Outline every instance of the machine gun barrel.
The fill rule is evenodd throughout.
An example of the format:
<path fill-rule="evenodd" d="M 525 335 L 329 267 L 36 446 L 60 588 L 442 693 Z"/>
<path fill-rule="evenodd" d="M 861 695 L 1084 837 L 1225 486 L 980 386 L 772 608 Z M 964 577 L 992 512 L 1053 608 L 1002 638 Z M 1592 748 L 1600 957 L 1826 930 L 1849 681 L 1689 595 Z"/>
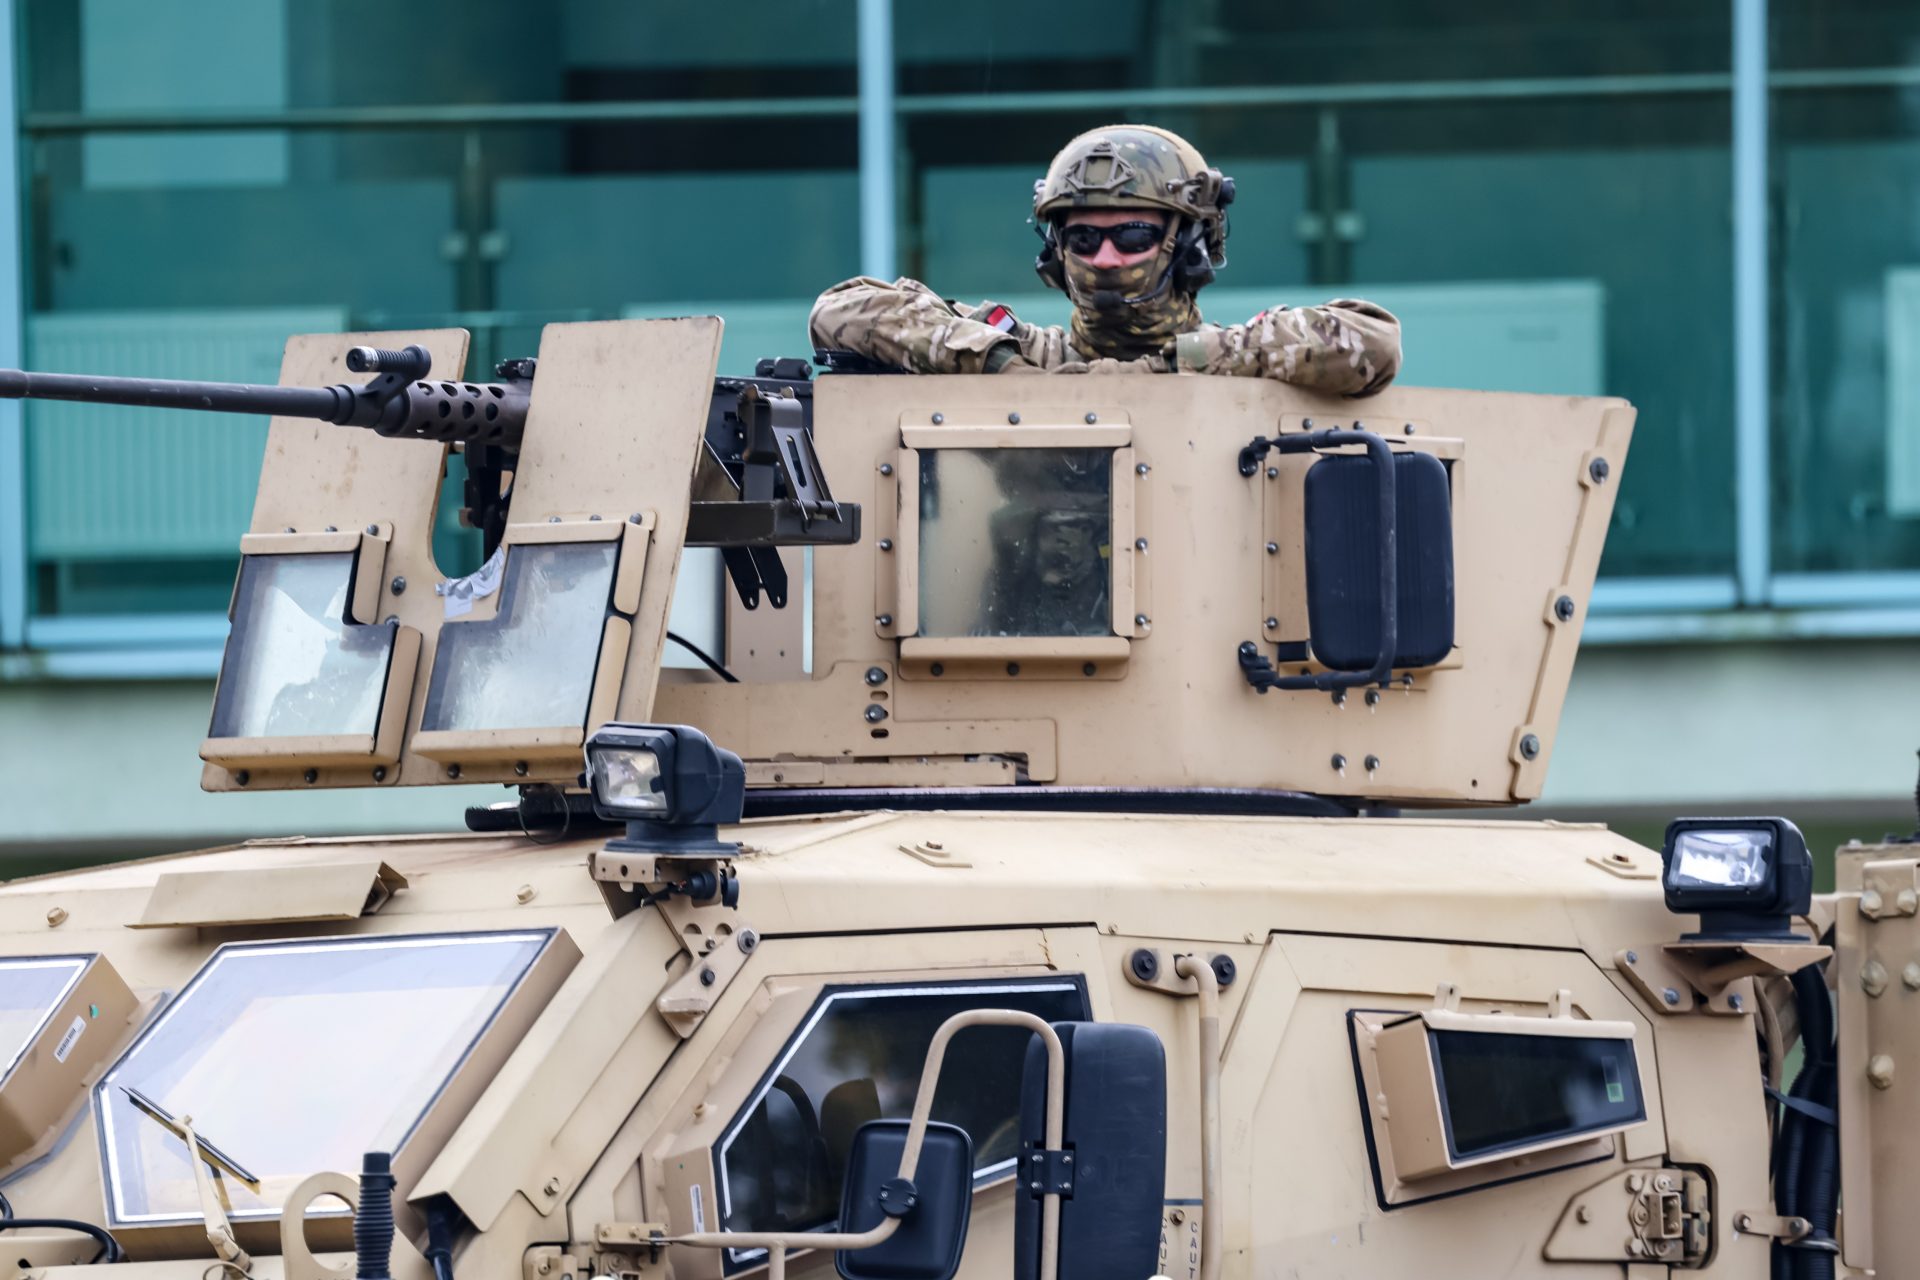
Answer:
<path fill-rule="evenodd" d="M 0 397 L 114 404 L 131 406 L 304 417 L 342 423 L 347 420 L 351 404 L 343 404 L 337 387 L 315 388 L 29 372 L 15 369 L 0 369 Z"/>
<path fill-rule="evenodd" d="M 308 387 L 46 373 L 0 368 L 0 398 L 49 400 L 304 418 L 373 430 L 379 435 L 461 445 L 465 455 L 464 521 L 482 532 L 484 552 L 490 556 L 504 537 L 512 491 L 508 478 L 517 468 L 537 365 L 535 358 L 504 361 L 495 371 L 500 381 L 482 384 L 431 380 L 432 356 L 416 344 L 398 350 L 352 347 L 344 355 L 348 371 L 374 375 L 369 383 Z M 777 608 L 785 601 L 785 572 L 774 547 L 852 544 L 859 536 L 859 506 L 834 502 L 811 442 L 809 369 L 801 362 L 768 362 L 767 378 L 717 380 L 708 416 L 707 447 L 738 497 L 730 501 L 695 501 L 688 516 L 687 544 L 726 548 L 726 564 L 749 608 L 755 606 L 764 587 Z"/>
<path fill-rule="evenodd" d="M 340 425 L 368 428 L 383 436 L 517 448 L 523 436 L 531 383 L 530 371 L 499 383 L 428 381 L 432 356 L 415 345 L 396 352 L 354 347 L 349 353 L 348 368 L 378 375 L 364 386 L 344 383 L 326 387 L 267 386 L 232 383 L 59 374 L 0 368 L 0 398 L 33 399 L 309 418 Z"/>

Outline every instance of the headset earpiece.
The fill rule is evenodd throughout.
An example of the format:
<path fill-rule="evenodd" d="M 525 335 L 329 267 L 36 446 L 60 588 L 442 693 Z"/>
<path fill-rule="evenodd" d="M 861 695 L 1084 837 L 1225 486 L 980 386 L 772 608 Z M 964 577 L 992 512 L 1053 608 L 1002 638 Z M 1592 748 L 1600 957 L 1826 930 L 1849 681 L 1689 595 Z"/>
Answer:
<path fill-rule="evenodd" d="M 1065 272 L 1056 230 L 1051 220 L 1035 223 L 1035 230 L 1043 242 L 1043 248 L 1033 264 L 1037 274 L 1048 287 L 1062 291 L 1066 289 Z"/>
<path fill-rule="evenodd" d="M 1172 267 L 1173 285 L 1178 291 L 1192 295 L 1215 279 L 1215 267 L 1206 243 L 1205 227 L 1200 223 L 1188 221 L 1176 237 Z"/>

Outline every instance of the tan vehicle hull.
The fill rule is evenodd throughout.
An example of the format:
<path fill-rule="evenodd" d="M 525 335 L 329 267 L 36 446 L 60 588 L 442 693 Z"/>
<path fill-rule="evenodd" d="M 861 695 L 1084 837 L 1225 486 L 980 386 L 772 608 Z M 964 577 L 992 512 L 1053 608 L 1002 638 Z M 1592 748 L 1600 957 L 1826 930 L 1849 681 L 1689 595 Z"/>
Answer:
<path fill-rule="evenodd" d="M 584 956 L 407 1194 L 450 1194 L 480 1231 L 458 1260 L 462 1277 L 507 1277 L 616 1257 L 625 1223 L 689 1230 L 668 1157 L 709 1146 L 823 985 L 1054 974 L 1082 979 L 1094 1018 L 1150 1026 L 1168 1048 L 1167 1274 L 1197 1276 L 1201 1159 L 1194 1002 L 1127 980 L 1127 957 L 1139 947 L 1231 957 L 1237 977 L 1221 994 L 1225 1275 L 1618 1276 L 1636 1238 L 1628 1193 L 1602 1186 L 1624 1174 L 1707 1170 L 1713 1183 L 1710 1274 L 1765 1276 L 1769 1238 L 1733 1228 L 1736 1214 L 1766 1219 L 1768 1118 L 1755 1057 L 1755 982 L 1739 979 L 1745 1013 L 1715 1013 L 1703 997 L 1678 1014 L 1623 972 L 1623 953 L 1652 957 L 1683 928 L 1661 905 L 1656 856 L 1599 828 L 1523 822 L 1034 816 L 924 812 L 759 821 L 730 832 L 746 843 L 738 908 L 610 910 L 586 865 L 601 843 L 476 836 L 266 843 L 14 883 L 0 890 L 0 929 L 12 954 L 104 951 L 138 994 L 178 988 L 225 938 L 562 927 Z M 1383 1205 L 1348 1025 L 1349 1011 L 1425 1009 L 1443 983 L 1457 988 L 1461 1009 L 1537 1015 L 1563 990 L 1579 1014 L 1633 1024 L 1648 1120 L 1607 1141 L 1598 1159 L 1390 1208 Z M 336 872 L 358 887 L 381 863 L 408 886 L 354 919 L 258 920 L 259 882 Z M 15 1202 L 93 1217 L 103 1194 L 92 1142 L 81 1135 L 6 1188 Z M 657 1005 L 707 952 L 684 944 L 689 922 L 722 939 L 751 929 L 759 945 L 724 966 L 706 1008 L 671 1022 Z M 979 1191 L 962 1276 L 1006 1275 L 1013 1189 L 1004 1183 Z M 146 1271 L 185 1278 L 208 1265 L 205 1239 L 176 1230 L 122 1233 Z M 35 1272 L 91 1251 L 52 1237 L 15 1241 Z M 719 1275 L 715 1254 L 668 1249 L 662 1264 L 675 1275 Z M 183 883 L 198 895 L 193 922 L 152 926 L 155 901 L 180 913 Z M 1601 1187 L 1599 1230 L 1573 1233 L 1578 1200 Z M 251 1229 L 255 1252 L 273 1254 L 277 1232 Z M 825 1256 L 795 1256 L 795 1274 L 817 1273 Z"/>

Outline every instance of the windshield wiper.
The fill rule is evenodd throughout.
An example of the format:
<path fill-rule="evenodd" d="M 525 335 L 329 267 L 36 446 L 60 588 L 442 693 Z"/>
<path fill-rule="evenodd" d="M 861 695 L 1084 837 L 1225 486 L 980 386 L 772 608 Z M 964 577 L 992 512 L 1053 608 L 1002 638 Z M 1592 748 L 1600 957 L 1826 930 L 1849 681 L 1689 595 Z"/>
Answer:
<path fill-rule="evenodd" d="M 137 1109 L 186 1143 L 207 1239 L 217 1256 L 244 1276 L 250 1271 L 252 1258 L 236 1239 L 221 1196 L 208 1173 L 208 1168 L 228 1174 L 257 1194 L 260 1189 L 259 1179 L 195 1132 L 190 1115 L 176 1119 L 158 1104 L 132 1087 L 122 1085 L 123 1091 Z"/>
<path fill-rule="evenodd" d="M 208 1164 L 236 1179 L 257 1193 L 260 1187 L 260 1179 L 203 1136 L 191 1130 L 156 1102 L 131 1086 L 121 1085 L 122 1090 L 137 1109 L 189 1145 L 190 1150 L 196 1149 Z"/>

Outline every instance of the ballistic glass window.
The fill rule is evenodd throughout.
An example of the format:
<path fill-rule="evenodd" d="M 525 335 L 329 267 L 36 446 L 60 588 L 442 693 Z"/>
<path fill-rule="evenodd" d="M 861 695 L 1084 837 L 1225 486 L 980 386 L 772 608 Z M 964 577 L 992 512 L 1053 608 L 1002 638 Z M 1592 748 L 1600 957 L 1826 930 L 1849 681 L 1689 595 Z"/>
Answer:
<path fill-rule="evenodd" d="M 355 557 L 352 553 L 243 556 L 236 593 L 232 628 L 224 655 L 210 733 L 213 738 L 246 738 L 375 735 L 396 632 L 392 624 L 355 625 L 344 620 Z"/>
<path fill-rule="evenodd" d="M 0 1084 L 8 1078 L 53 1013 L 86 969 L 87 957 L 65 956 L 8 959 L 0 960 Z"/>
<path fill-rule="evenodd" d="M 1645 1120 L 1645 1110 L 1632 1041 L 1463 1031 L 1433 1030 L 1429 1034 L 1450 1156 L 1462 1160 Z"/>
<path fill-rule="evenodd" d="M 587 543 L 517 544 L 508 550 L 497 615 L 492 620 L 447 623 L 441 630 L 421 728 L 426 731 L 553 728 L 584 725 L 609 609 L 618 543 L 607 541 Z"/>
<path fill-rule="evenodd" d="M 719 1179 L 723 1229 L 737 1231 L 809 1231 L 836 1223 L 854 1132 L 870 1120 L 910 1117 L 928 1048 L 939 1025 L 955 1013 L 978 1008 L 1009 1008 L 1031 1012 L 1051 1023 L 1089 1017 L 1085 990 L 1076 980 L 1044 980 L 835 989 L 822 995 L 717 1146 L 715 1165 Z M 936 1091 L 932 1120 L 959 1125 L 974 1139 L 975 1188 L 1012 1174 L 1019 1147 L 1020 1089 L 1028 1030 L 991 1026 L 970 1029 L 950 1043 Z M 764 1249 L 727 1250 L 729 1271 L 764 1258 Z"/>
<path fill-rule="evenodd" d="M 1011 447 L 996 449 L 927 449 L 920 451 L 918 597 L 920 636 L 1112 636 L 1112 448 Z"/>
<path fill-rule="evenodd" d="M 232 1178 L 214 1174 L 233 1219 L 273 1218 L 297 1183 L 318 1170 L 356 1170 L 365 1150 L 399 1152 L 513 991 L 554 937 L 554 930 L 233 944 L 221 948 L 105 1075 L 94 1094 L 111 1222 L 128 1225 L 201 1220 L 193 1174 L 184 1141 L 136 1110 L 121 1086 L 133 1087 L 175 1117 L 191 1116 L 198 1133 L 262 1181 L 257 1193 Z"/>

